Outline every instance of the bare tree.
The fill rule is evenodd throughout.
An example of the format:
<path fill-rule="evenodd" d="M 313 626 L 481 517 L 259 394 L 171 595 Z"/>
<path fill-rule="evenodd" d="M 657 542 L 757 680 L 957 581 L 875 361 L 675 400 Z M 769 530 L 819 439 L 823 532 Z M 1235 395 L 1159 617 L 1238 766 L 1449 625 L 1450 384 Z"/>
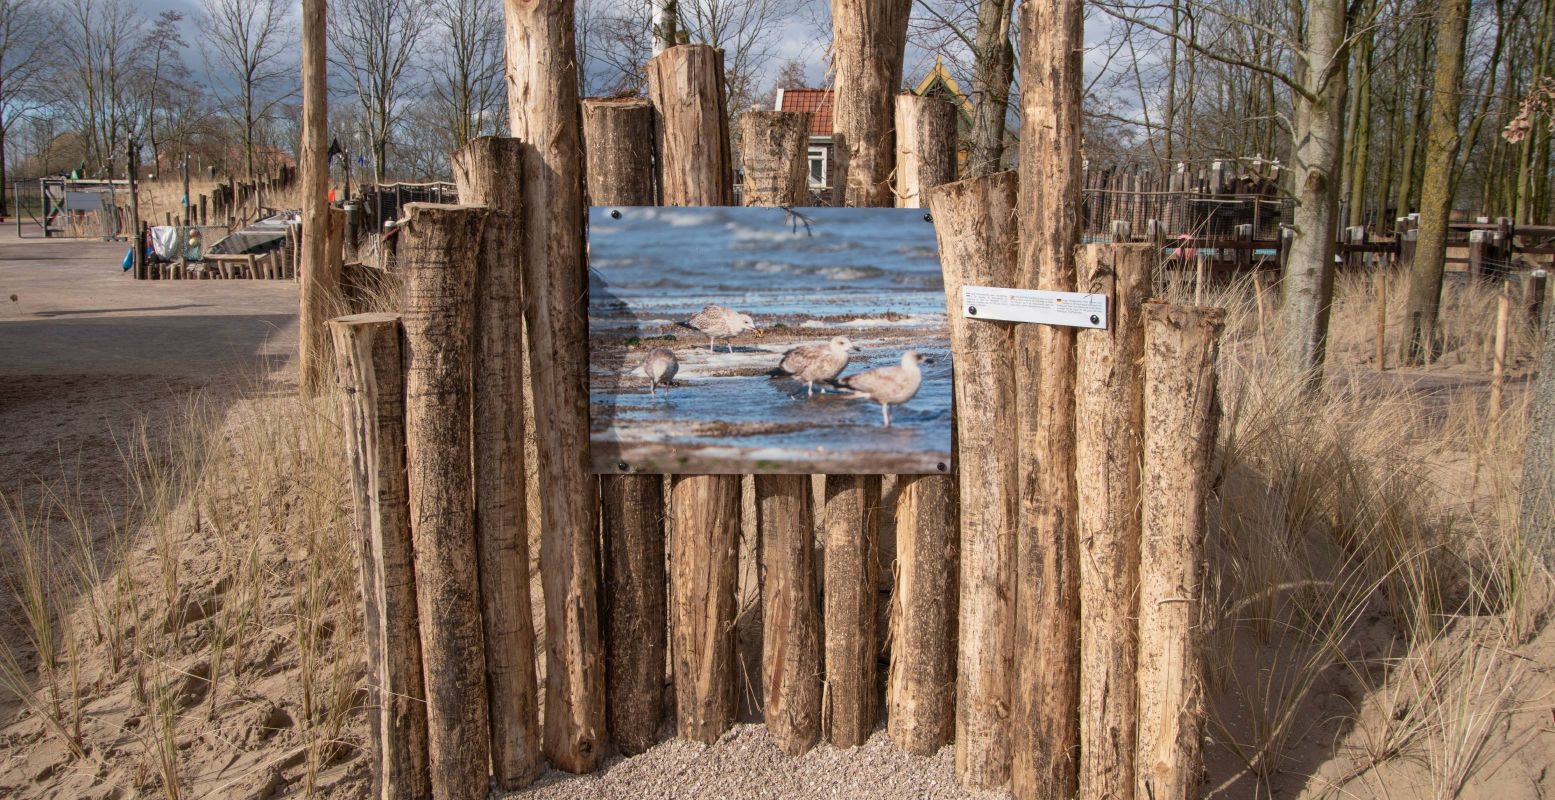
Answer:
<path fill-rule="evenodd" d="M 799 11 L 799 0 L 678 0 L 679 17 L 677 27 L 687 40 L 711 45 L 725 50 L 725 76 L 731 113 L 746 110 L 758 97 L 760 75 L 776 54 L 777 37 L 784 22 Z"/>
<path fill-rule="evenodd" d="M 406 110 L 404 101 L 410 89 L 409 80 L 430 6 L 425 0 L 336 0 L 329 5 L 329 35 L 333 62 L 349 80 L 355 97 L 365 116 L 375 182 L 384 179 L 390 142 Z"/>
<path fill-rule="evenodd" d="M 188 46 L 181 33 L 184 18 L 182 13 L 174 10 L 164 10 L 158 14 L 145 35 L 140 52 L 142 62 L 137 67 L 136 72 L 142 85 L 145 137 L 155 160 L 159 161 L 168 132 L 165 127 L 159 136 L 158 123 L 165 120 L 173 126 L 185 122 L 173 110 L 188 105 L 180 102 L 180 94 L 188 94 L 193 90 L 190 72 L 182 60 L 181 51 Z"/>
<path fill-rule="evenodd" d="M 7 139 L 14 126 L 45 101 L 44 94 L 36 84 L 49 60 L 48 56 L 53 50 L 50 40 L 52 25 L 49 8 L 34 0 L 0 0 L 0 217 L 6 216 L 8 211 L 6 188 Z"/>
<path fill-rule="evenodd" d="M 914 40 L 938 59 L 949 62 L 952 69 L 969 72 L 972 125 L 967 141 L 966 177 L 997 171 L 1003 164 L 1015 63 L 1010 33 L 1016 0 L 917 0 L 915 17 L 911 25 Z"/>
<path fill-rule="evenodd" d="M 147 24 L 131 0 L 68 0 L 63 9 L 62 35 L 72 44 L 72 59 L 60 75 L 60 100 L 84 138 L 86 159 L 94 164 L 102 175 L 113 175 L 112 162 L 117 148 L 137 131 L 144 118 L 143 95 L 146 55 L 143 45 Z"/>
<path fill-rule="evenodd" d="M 503 22 L 500 4 L 495 0 L 434 0 L 436 28 L 442 33 L 430 64 L 432 95 L 448 130 L 450 151 L 463 148 L 471 139 L 495 132 L 503 122 L 505 91 L 502 83 L 503 55 Z"/>
<path fill-rule="evenodd" d="M 202 31 L 212 45 L 202 49 L 216 89 L 225 99 L 224 107 L 241 131 L 245 177 L 251 181 L 255 175 L 255 146 L 259 126 L 270 117 L 279 104 L 297 92 L 295 65 L 286 56 L 294 39 L 294 28 L 289 17 L 289 5 L 280 0 L 201 0 Z"/>

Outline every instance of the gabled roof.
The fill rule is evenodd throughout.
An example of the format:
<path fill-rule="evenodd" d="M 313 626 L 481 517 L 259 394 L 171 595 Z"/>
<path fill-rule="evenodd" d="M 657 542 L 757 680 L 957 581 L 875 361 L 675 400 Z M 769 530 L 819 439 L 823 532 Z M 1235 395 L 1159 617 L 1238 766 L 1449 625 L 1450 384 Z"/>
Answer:
<path fill-rule="evenodd" d="M 927 96 L 933 93 L 948 94 L 948 98 L 959 107 L 965 121 L 971 122 L 973 109 L 970 99 L 944 65 L 942 59 L 936 55 L 936 62 L 914 89 L 912 93 L 919 96 Z"/>
<path fill-rule="evenodd" d="M 834 131 L 833 102 L 833 91 L 829 89 L 793 88 L 779 90 L 776 110 L 783 111 L 811 112 L 810 136 L 831 137 Z"/>

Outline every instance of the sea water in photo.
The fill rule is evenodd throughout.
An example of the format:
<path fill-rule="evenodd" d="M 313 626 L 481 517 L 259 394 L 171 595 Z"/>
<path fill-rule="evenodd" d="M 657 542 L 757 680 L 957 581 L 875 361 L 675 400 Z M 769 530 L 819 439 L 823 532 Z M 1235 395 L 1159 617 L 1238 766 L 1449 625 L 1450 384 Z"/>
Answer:
<path fill-rule="evenodd" d="M 591 449 L 596 473 L 778 473 L 911 474 L 951 471 L 951 370 L 945 300 L 933 223 L 923 209 L 594 207 L 589 218 Z M 890 426 L 886 428 L 881 403 L 846 389 L 849 377 L 880 367 L 898 367 L 909 349 L 922 357 L 920 386 L 910 401 L 890 407 Z M 792 347 L 825 344 L 844 336 L 857 351 L 835 381 L 808 386 L 800 379 L 770 376 Z M 709 347 L 709 335 L 693 328 L 693 318 L 709 304 L 748 316 L 755 330 L 739 330 Z M 671 385 L 654 387 L 643 365 L 657 347 L 671 351 L 677 367 Z"/>

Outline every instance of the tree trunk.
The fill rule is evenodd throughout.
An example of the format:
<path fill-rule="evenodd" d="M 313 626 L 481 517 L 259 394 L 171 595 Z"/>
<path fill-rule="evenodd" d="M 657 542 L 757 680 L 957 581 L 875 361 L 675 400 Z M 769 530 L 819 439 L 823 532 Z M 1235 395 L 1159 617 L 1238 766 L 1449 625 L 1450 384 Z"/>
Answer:
<path fill-rule="evenodd" d="M 1555 487 L 1555 314 L 1551 314 L 1544 324 L 1538 374 L 1530 398 L 1530 416 L 1524 457 L 1520 509 L 1520 531 L 1523 541 L 1531 543 L 1533 551 L 1542 552 L 1546 568 L 1555 568 Z"/>
<path fill-rule="evenodd" d="M 809 475 L 754 475 L 763 576 L 762 608 L 763 612 L 762 679 L 766 725 L 781 751 L 793 757 L 806 752 L 819 738 L 821 707 L 819 624 L 814 547 L 814 518 Z M 807 199 L 809 113 L 752 111 L 742 114 L 743 201 L 746 205 L 799 206 Z"/>
<path fill-rule="evenodd" d="M 1323 386 L 1323 370 L 1333 289 L 1339 179 L 1344 137 L 1343 118 L 1346 93 L 1346 0 L 1317 0 L 1310 7 L 1302 65 L 1302 82 L 1311 96 L 1296 95 L 1292 157 L 1295 183 L 1294 236 L 1282 283 L 1282 357 L 1286 369 L 1303 376 L 1311 391 Z"/>
<path fill-rule="evenodd" d="M 1016 332 L 1018 399 L 1019 498 L 1015 579 L 1017 675 L 1012 703 L 1012 788 L 1017 798 L 1073 797 L 1078 790 L 1080 605 L 1079 601 L 1075 469 L 1075 329 L 1060 326 L 1021 325 Z M 1020 247 L 1016 287 L 1073 292 L 1076 286 L 1075 249 L 1080 235 L 1083 8 L 1082 0 L 1025 0 L 1021 13 L 1023 119 L 1028 121 L 1021 136 Z"/>
<path fill-rule="evenodd" d="M 959 558 L 959 517 L 955 479 L 946 475 L 899 476 L 895 524 L 897 564 L 890 612 L 892 637 L 887 692 L 889 735 L 898 746 L 916 755 L 932 755 L 953 738 L 956 709 L 956 659 Z M 946 100 L 903 93 L 895 97 L 898 129 L 896 199 L 898 207 L 922 207 L 924 191 L 956 179 L 956 109 Z"/>
<path fill-rule="evenodd" d="M 1132 797 L 1135 783 L 1137 641 L 1135 625 L 1140 567 L 1140 467 L 1143 418 L 1141 361 L 1144 355 L 1142 309 L 1151 292 L 1157 251 L 1152 245 L 1090 245 L 1081 250 L 1079 290 L 1108 296 L 1109 329 L 1080 331 L 1076 337 L 1076 442 L 1077 534 L 1080 545 L 1079 584 L 1083 614 L 1080 621 L 1080 750 L 1079 797 L 1096 800 Z"/>
<path fill-rule="evenodd" d="M 544 770 L 535 667 L 535 637 L 531 610 L 524 443 L 522 329 L 524 253 L 522 207 L 522 143 L 516 139 L 487 137 L 472 142 L 451 157 L 459 199 L 468 204 L 485 206 L 489 213 L 476 270 L 474 409 L 474 448 L 476 524 L 490 707 L 492 764 L 497 786 L 510 791 L 529 784 Z"/>
<path fill-rule="evenodd" d="M 979 0 L 974 55 L 975 63 L 972 90 L 972 126 L 967 165 L 967 177 L 973 177 L 992 173 L 1002 169 L 1006 122 L 1014 65 L 1009 29 L 1013 0 Z"/>
<path fill-rule="evenodd" d="M 834 87 L 834 159 L 832 177 L 836 204 L 854 207 L 886 207 L 892 205 L 891 179 L 895 151 L 892 98 L 901 85 L 906 36 L 911 0 L 836 0 L 832 3 Z"/>
<path fill-rule="evenodd" d="M 1402 364 L 1416 365 L 1433 361 L 1437 353 L 1437 327 L 1445 259 L 1447 230 L 1453 201 L 1451 180 L 1459 146 L 1460 85 L 1463 74 L 1469 0 L 1445 0 L 1437 9 L 1436 62 L 1427 135 L 1419 233 L 1411 269 L 1400 357 Z"/>
<path fill-rule="evenodd" d="M 1201 613 L 1204 599 L 1202 570 L 1205 530 L 1205 497 L 1211 483 L 1211 462 L 1220 411 L 1216 393 L 1216 359 L 1225 310 L 1150 304 L 1145 309 L 1144 459 L 1142 481 L 1142 526 L 1139 623 L 1137 786 L 1134 797 L 1158 800 L 1191 800 L 1200 796 L 1200 777 L 1203 771 L 1202 738 L 1205 716 Z"/>
<path fill-rule="evenodd" d="M 302 12 L 302 39 L 301 56 L 303 107 L 302 142 L 299 168 L 302 199 L 303 243 L 299 322 L 299 387 L 304 396 L 311 396 L 323 389 L 329 343 L 326 321 L 341 312 L 340 275 L 331 270 L 332 259 L 328 258 L 325 233 L 328 225 L 328 137 L 325 29 L 325 0 L 305 0 Z"/>
<path fill-rule="evenodd" d="M 956 767 L 962 786 L 975 790 L 995 789 L 1009 781 L 1011 757 L 1009 715 L 1013 677 L 1014 598 L 1013 575 L 1016 558 L 1017 470 L 1018 454 L 1007 438 L 1016 425 L 1014 324 L 968 318 L 960 297 L 963 285 L 1009 286 L 1015 278 L 1017 174 L 1003 171 L 929 190 L 928 201 L 936 219 L 955 367 L 956 446 L 960 497 L 960 557 L 957 686 Z"/>
<path fill-rule="evenodd" d="M 430 768 L 436 798 L 485 798 L 488 792 L 489 731 L 471 457 L 471 385 L 473 374 L 475 268 L 487 214 L 483 208 L 411 203 L 401 245 L 405 285 L 407 479 L 428 716 Z"/>
<path fill-rule="evenodd" d="M 896 207 L 918 208 L 924 206 L 922 194 L 926 189 L 955 181 L 957 165 L 957 110 L 953 104 L 937 97 L 901 93 L 896 96 Z"/>
<path fill-rule="evenodd" d="M 648 63 L 649 96 L 659 115 L 663 203 L 667 205 L 731 205 L 733 172 L 729 141 L 724 80 L 723 51 L 707 45 L 680 45 L 666 50 Z"/>
<path fill-rule="evenodd" d="M 421 642 L 419 633 L 405 459 L 405 389 L 400 316 L 371 314 L 332 320 L 338 380 L 352 476 L 356 527 L 361 546 L 364 636 L 367 640 L 368 706 L 373 738 L 373 796 L 385 800 L 419 800 L 431 794 Z"/>
<path fill-rule="evenodd" d="M 1357 122 L 1351 135 L 1352 147 L 1351 185 L 1349 193 L 1348 224 L 1353 227 L 1366 225 L 1365 204 L 1369 186 L 1368 176 L 1371 139 L 1372 93 L 1372 32 L 1366 32 L 1361 42 L 1361 60 L 1357 70 L 1359 81 L 1354 90 L 1357 95 Z"/>
<path fill-rule="evenodd" d="M 547 670 L 543 735 L 546 754 L 555 768 L 573 772 L 593 771 L 603 754 L 604 718 L 604 671 L 597 602 L 596 486 L 589 466 L 587 301 L 588 291 L 583 236 L 585 213 L 573 0 L 542 3 L 506 0 L 507 64 L 511 134 L 524 142 L 523 208 L 525 236 L 525 283 L 525 330 L 534 418 L 545 423 L 536 430 L 542 515 L 540 565 L 545 600 Z"/>
<path fill-rule="evenodd" d="M 667 641 L 665 544 L 662 475 L 608 475 L 600 477 L 601 528 L 604 560 L 603 625 L 606 672 L 606 718 L 609 732 L 618 749 L 629 755 L 639 754 L 656 744 L 662 713 Z M 583 101 L 583 121 L 589 195 L 595 205 L 649 206 L 655 204 L 654 110 L 649 101 L 634 99 L 592 99 Z"/>

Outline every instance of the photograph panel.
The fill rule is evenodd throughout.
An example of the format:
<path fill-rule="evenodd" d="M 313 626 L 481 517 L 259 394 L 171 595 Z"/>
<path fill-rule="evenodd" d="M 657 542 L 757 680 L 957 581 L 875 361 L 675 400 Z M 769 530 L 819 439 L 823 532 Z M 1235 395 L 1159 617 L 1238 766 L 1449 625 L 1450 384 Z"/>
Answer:
<path fill-rule="evenodd" d="M 944 295 L 933 222 L 923 209 L 595 207 L 589 212 L 591 456 L 596 473 L 748 474 L 752 473 L 921 474 L 951 472 L 951 369 Z"/>

